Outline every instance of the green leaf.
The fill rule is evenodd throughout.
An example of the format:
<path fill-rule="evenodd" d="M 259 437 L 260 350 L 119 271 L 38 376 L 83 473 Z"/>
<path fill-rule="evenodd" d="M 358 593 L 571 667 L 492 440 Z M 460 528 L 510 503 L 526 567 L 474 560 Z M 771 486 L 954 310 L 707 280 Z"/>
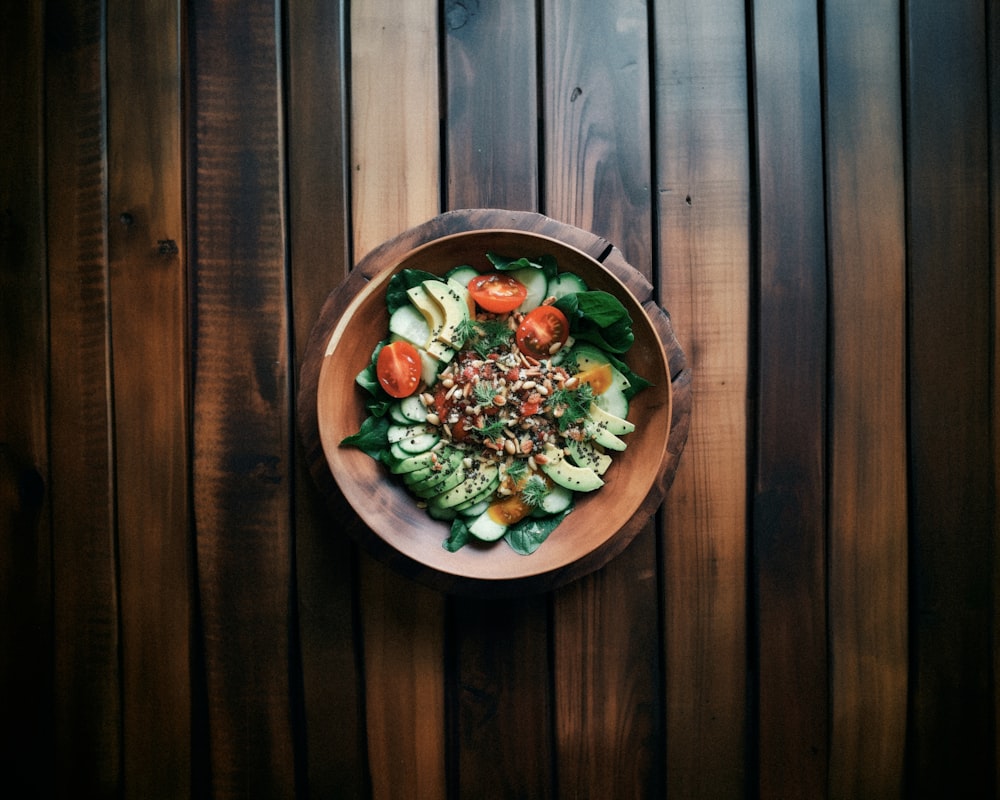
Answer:
<path fill-rule="evenodd" d="M 556 260 L 553 256 L 546 254 L 534 260 L 524 257 L 514 259 L 503 256 L 493 252 L 487 252 L 487 257 L 496 270 L 505 271 L 529 268 L 540 269 L 549 281 L 555 278 L 558 272 L 558 266 Z"/>
<path fill-rule="evenodd" d="M 529 517 L 510 527 L 504 536 L 505 540 L 514 551 L 520 555 L 531 555 L 544 542 L 570 511 L 568 510 L 548 517 L 536 518 Z"/>
<path fill-rule="evenodd" d="M 365 418 L 358 433 L 346 437 L 341 441 L 340 445 L 345 447 L 352 446 L 362 450 L 375 459 L 381 460 L 382 453 L 388 450 L 389 446 L 387 435 L 390 422 L 387 417 L 383 416 L 376 417 L 370 416 Z"/>
<path fill-rule="evenodd" d="M 555 306 L 565 314 L 570 323 L 570 330 L 576 340 L 590 342 L 611 353 L 623 353 L 630 348 L 634 340 L 631 318 L 623 304 L 610 293 L 598 290 L 587 291 L 567 294 L 556 301 Z"/>
<path fill-rule="evenodd" d="M 631 401 L 640 391 L 653 385 L 650 381 L 634 372 L 628 364 L 620 359 L 610 354 L 606 354 L 611 364 L 622 373 L 629 382 L 629 386 L 625 389 L 624 394 L 627 400 Z"/>
<path fill-rule="evenodd" d="M 386 291 L 386 304 L 390 315 L 399 308 L 411 302 L 410 298 L 407 294 L 407 290 L 421 284 L 427 280 L 440 280 L 438 276 L 422 270 L 410 269 L 403 269 L 390 278 Z"/>
<path fill-rule="evenodd" d="M 456 518 L 452 523 L 449 538 L 444 541 L 442 545 L 445 549 L 452 553 L 462 548 L 468 541 L 471 535 L 467 526 L 461 518 Z"/>

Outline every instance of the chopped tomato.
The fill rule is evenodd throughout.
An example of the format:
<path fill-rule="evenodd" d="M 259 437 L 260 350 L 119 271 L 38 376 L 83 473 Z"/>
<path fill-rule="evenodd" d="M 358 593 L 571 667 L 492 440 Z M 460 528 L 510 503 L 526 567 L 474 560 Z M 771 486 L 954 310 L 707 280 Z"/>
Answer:
<path fill-rule="evenodd" d="M 380 384 L 391 397 L 401 398 L 409 396 L 417 389 L 421 376 L 421 360 L 415 345 L 403 340 L 397 340 L 384 346 L 379 353 L 376 364 L 376 373 Z"/>
<path fill-rule="evenodd" d="M 579 382 L 589 384 L 593 390 L 593 394 L 598 395 L 603 394 L 612 385 L 613 375 L 610 363 L 604 363 L 592 367 L 584 371 L 577 374 Z"/>
<path fill-rule="evenodd" d="M 494 502 L 489 506 L 487 514 L 498 524 L 511 525 L 521 520 L 531 512 L 532 508 L 518 493 Z"/>
<path fill-rule="evenodd" d="M 554 346 L 564 344 L 569 335 L 569 326 L 565 315 L 559 309 L 549 305 L 542 305 L 528 312 L 522 320 L 515 334 L 515 340 L 518 347 L 525 355 L 539 359 L 547 357 L 553 352 Z"/>
<path fill-rule="evenodd" d="M 493 313 L 503 313 L 511 311 L 521 305 L 527 294 L 527 288 L 519 281 L 508 273 L 492 272 L 477 276 L 470 281 L 468 285 L 469 292 L 476 304 L 486 311 Z"/>

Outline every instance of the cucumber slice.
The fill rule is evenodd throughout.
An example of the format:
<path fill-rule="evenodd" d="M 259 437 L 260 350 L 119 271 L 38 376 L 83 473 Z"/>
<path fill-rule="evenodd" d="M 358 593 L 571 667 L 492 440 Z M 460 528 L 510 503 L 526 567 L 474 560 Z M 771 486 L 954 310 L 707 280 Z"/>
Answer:
<path fill-rule="evenodd" d="M 402 399 L 393 406 L 398 407 L 398 413 L 408 422 L 422 423 L 427 421 L 427 410 L 418 395 L 412 395 Z"/>
<path fill-rule="evenodd" d="M 401 306 L 392 313 L 389 319 L 389 331 L 421 348 L 426 346 L 430 338 L 431 331 L 423 314 L 412 304 L 407 304 Z"/>
<path fill-rule="evenodd" d="M 493 542 L 503 537 L 507 530 L 508 526 L 497 522 L 490 516 L 488 507 L 485 511 L 468 523 L 468 529 L 471 534 L 482 541 L 489 542 Z"/>
<path fill-rule="evenodd" d="M 440 431 L 436 428 L 427 424 L 413 423 L 406 425 L 394 424 L 390 423 L 387 433 L 387 439 L 391 445 L 398 445 L 398 450 L 410 454 L 418 454 L 429 450 L 440 441 Z"/>
<path fill-rule="evenodd" d="M 475 268 L 467 265 L 463 265 L 451 269 L 445 274 L 446 279 L 450 279 L 454 280 L 458 283 L 467 288 L 470 281 L 480 274 Z"/>
<path fill-rule="evenodd" d="M 403 440 L 427 433 L 436 431 L 431 425 L 420 423 L 392 424 L 391 422 L 387 432 L 387 439 L 390 444 L 403 442 Z"/>
<path fill-rule="evenodd" d="M 553 296 L 557 299 L 566 295 L 579 292 L 587 291 L 587 286 L 583 279 L 573 273 L 568 272 L 558 273 L 556 278 L 549 283 L 548 290 L 548 294 Z"/>
<path fill-rule="evenodd" d="M 452 508 L 441 507 L 430 501 L 427 505 L 427 512 L 432 519 L 444 521 L 450 521 L 454 519 L 458 516 L 457 512 Z"/>
<path fill-rule="evenodd" d="M 517 309 L 523 313 L 538 307 L 547 296 L 548 282 L 542 270 L 534 267 L 528 267 L 511 271 L 510 275 L 522 283 L 527 288 L 527 297 Z"/>
<path fill-rule="evenodd" d="M 460 512 L 463 516 L 472 517 L 476 517 L 486 511 L 490 504 L 488 499 L 485 499 L 467 506 L 463 503 L 456 507 L 456 511 Z"/>
<path fill-rule="evenodd" d="M 573 502 L 573 491 L 555 483 L 539 504 L 539 508 L 547 514 L 554 514 L 563 512 L 571 506 Z"/>
<path fill-rule="evenodd" d="M 413 423 L 403 412 L 399 402 L 394 402 L 389 405 L 388 414 L 391 422 L 398 425 L 407 425 Z"/>
<path fill-rule="evenodd" d="M 613 383 L 605 392 L 595 396 L 593 400 L 594 404 L 610 414 L 623 419 L 627 417 L 629 408 L 629 403 L 623 391 L 617 383 Z"/>
<path fill-rule="evenodd" d="M 412 454 L 417 454 L 431 450 L 440 440 L 440 435 L 435 428 L 431 430 L 404 439 L 397 443 L 403 451 Z"/>

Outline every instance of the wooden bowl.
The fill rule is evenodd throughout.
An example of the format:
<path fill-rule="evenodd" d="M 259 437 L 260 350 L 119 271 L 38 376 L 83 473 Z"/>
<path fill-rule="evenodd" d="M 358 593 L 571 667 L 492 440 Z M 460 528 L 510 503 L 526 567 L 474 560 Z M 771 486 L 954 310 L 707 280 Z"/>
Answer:
<path fill-rule="evenodd" d="M 360 272 L 371 280 L 358 279 L 358 269 L 331 297 L 320 335 L 312 346 L 323 345 L 315 391 L 315 424 L 325 463 L 339 491 L 364 525 L 346 525 L 361 545 L 402 572 L 443 590 L 493 595 L 548 589 L 598 568 L 627 546 L 662 500 L 672 413 L 671 374 L 659 329 L 622 280 L 592 256 L 562 239 L 531 231 L 508 228 L 489 228 L 442 235 L 400 253 L 398 245 L 375 250 Z M 605 476 L 606 485 L 594 493 L 577 495 L 575 508 L 532 555 L 517 555 L 503 540 L 489 545 L 472 542 L 453 554 L 441 545 L 449 536 L 450 523 L 433 520 L 385 466 L 356 448 L 339 446 L 342 440 L 358 430 L 364 418 L 367 395 L 355 384 L 356 375 L 368 365 L 375 344 L 387 336 L 386 286 L 393 273 L 411 267 L 437 274 L 464 263 L 485 271 L 490 267 L 485 255 L 488 250 L 512 257 L 554 255 L 560 270 L 569 270 L 581 276 L 590 288 L 606 290 L 620 299 L 632 316 L 635 343 L 624 357 L 634 371 L 654 384 L 633 398 L 628 417 L 637 427 Z M 312 391 L 311 381 L 303 380 L 303 391 Z"/>

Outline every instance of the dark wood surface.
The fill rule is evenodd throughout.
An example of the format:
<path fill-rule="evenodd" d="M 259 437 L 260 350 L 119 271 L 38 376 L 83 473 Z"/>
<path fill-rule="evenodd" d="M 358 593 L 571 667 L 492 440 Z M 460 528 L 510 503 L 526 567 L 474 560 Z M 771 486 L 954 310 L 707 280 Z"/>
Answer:
<path fill-rule="evenodd" d="M 0 793 L 21 797 L 997 797 L 1000 742 L 998 615 L 998 191 L 1000 15 L 988 0 L 666 1 L 655 2 L 300 0 L 273 2 L 50 0 L 0 12 L 0 270 Z M 404 577 L 354 545 L 351 511 L 334 506 L 310 473 L 296 415 L 309 337 L 329 295 L 380 244 L 449 210 L 474 207 L 537 213 L 611 242 L 669 318 L 689 370 L 678 374 L 686 441 L 666 499 L 627 549 L 599 570 L 552 592 L 501 600 L 446 594 Z"/>

